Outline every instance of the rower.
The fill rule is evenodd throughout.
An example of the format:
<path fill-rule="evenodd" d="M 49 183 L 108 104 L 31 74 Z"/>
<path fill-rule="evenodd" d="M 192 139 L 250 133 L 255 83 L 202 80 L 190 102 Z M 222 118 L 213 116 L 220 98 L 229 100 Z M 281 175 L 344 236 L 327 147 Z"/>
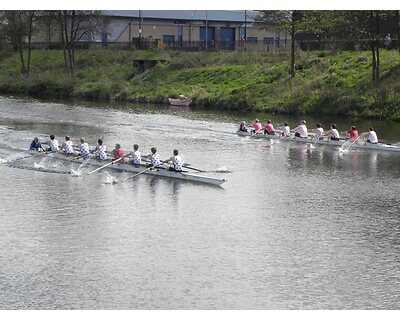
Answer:
<path fill-rule="evenodd" d="M 68 155 L 72 155 L 73 153 L 73 145 L 72 141 L 71 141 L 69 136 L 66 136 L 61 148 L 63 153 L 67 154 Z"/>
<path fill-rule="evenodd" d="M 336 124 L 331 124 L 331 129 L 327 135 L 329 137 L 327 138 L 334 141 L 338 141 L 340 140 L 340 136 L 338 130 L 336 128 Z"/>
<path fill-rule="evenodd" d="M 94 152 L 98 151 L 98 159 L 101 161 L 107 160 L 108 158 L 106 152 L 106 146 L 103 146 L 103 141 L 102 139 L 98 139 L 98 144 L 94 150 L 92 151 Z"/>
<path fill-rule="evenodd" d="M 57 152 L 59 148 L 59 143 L 58 141 L 52 133 L 50 136 L 50 140 L 45 143 L 49 146 L 46 151 Z"/>
<path fill-rule="evenodd" d="M 152 163 L 148 165 L 148 167 L 152 167 L 154 168 L 158 167 L 161 163 L 159 156 L 158 152 L 157 154 L 157 149 L 154 147 L 152 147 L 151 150 L 151 154 L 146 156 L 146 157 L 150 157 L 151 162 Z"/>
<path fill-rule="evenodd" d="M 251 133 L 254 134 L 258 133 L 262 130 L 262 126 L 258 119 L 255 119 L 252 125 L 252 128 Z"/>
<path fill-rule="evenodd" d="M 351 130 L 348 130 L 341 133 L 343 133 L 347 134 L 350 141 L 354 141 L 358 140 L 359 135 L 358 131 L 354 125 L 353 127 L 352 125 Z"/>
<path fill-rule="evenodd" d="M 134 144 L 133 147 L 134 151 L 133 154 L 133 158 L 131 162 L 132 165 L 136 165 L 137 166 L 141 164 L 141 154 L 139 150 L 138 151 L 139 147 L 138 144 Z"/>
<path fill-rule="evenodd" d="M 282 136 L 290 136 L 290 128 L 288 124 L 288 123 L 285 122 L 283 127 L 282 128 Z"/>
<path fill-rule="evenodd" d="M 273 125 L 271 121 L 272 120 L 267 120 L 267 123 L 265 125 L 264 134 L 270 135 L 274 135 L 275 134 L 275 130 Z"/>
<path fill-rule="evenodd" d="M 295 132 L 295 137 L 306 138 L 308 137 L 308 131 L 306 125 L 306 121 L 304 120 L 302 120 L 300 124 L 295 128 L 291 130 L 291 132 Z"/>
<path fill-rule="evenodd" d="M 238 131 L 241 132 L 248 132 L 248 130 L 245 126 L 245 121 L 242 121 L 239 126 L 239 127 Z"/>
<path fill-rule="evenodd" d="M 116 159 L 120 159 L 118 162 L 119 163 L 124 163 L 124 151 L 119 143 L 117 143 L 116 145 L 115 143 L 115 148 L 112 153 L 113 153 L 113 157 L 114 157 L 116 161 Z M 121 159 L 119 158 L 123 158 Z"/>
<path fill-rule="evenodd" d="M 34 150 L 40 152 L 44 151 L 43 150 L 42 144 L 41 143 L 38 138 L 39 137 L 34 137 L 33 141 L 31 142 L 29 150 Z"/>
<path fill-rule="evenodd" d="M 320 123 L 318 123 L 316 124 L 317 128 L 315 129 L 314 130 L 314 135 L 316 140 L 323 140 L 324 138 L 324 132 L 323 128 L 322 128 Z"/>
<path fill-rule="evenodd" d="M 368 134 L 368 137 L 366 141 L 367 143 L 376 144 L 378 143 L 378 138 L 376 133 L 373 128 L 374 127 L 370 127 L 369 130 L 369 132 L 365 132 L 362 134 Z"/>
<path fill-rule="evenodd" d="M 88 159 L 90 151 L 89 152 L 89 147 L 88 143 L 86 143 L 84 138 L 81 138 L 80 141 L 79 150 L 80 148 L 81 155 L 83 158 Z"/>
<path fill-rule="evenodd" d="M 163 162 L 169 162 L 170 164 L 169 170 L 172 171 L 176 171 L 181 172 L 182 170 L 182 165 L 183 163 L 181 157 L 177 154 L 179 154 L 179 151 L 175 149 L 174 151 L 173 149 L 173 156 L 167 160 Z"/>

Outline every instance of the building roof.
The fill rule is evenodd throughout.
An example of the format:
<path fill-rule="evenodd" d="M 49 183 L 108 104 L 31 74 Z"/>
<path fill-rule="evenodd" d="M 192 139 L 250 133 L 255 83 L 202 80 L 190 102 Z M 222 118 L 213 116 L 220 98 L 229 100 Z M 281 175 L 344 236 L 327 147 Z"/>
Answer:
<path fill-rule="evenodd" d="M 243 22 L 245 19 L 245 11 L 213 10 L 140 10 L 106 10 L 102 13 L 108 16 L 130 18 L 135 19 L 141 16 L 146 19 L 191 20 L 191 21 L 196 20 L 222 21 L 237 22 Z M 258 13 L 255 11 L 246 11 L 247 21 L 251 23 L 254 22 L 254 18 Z"/>

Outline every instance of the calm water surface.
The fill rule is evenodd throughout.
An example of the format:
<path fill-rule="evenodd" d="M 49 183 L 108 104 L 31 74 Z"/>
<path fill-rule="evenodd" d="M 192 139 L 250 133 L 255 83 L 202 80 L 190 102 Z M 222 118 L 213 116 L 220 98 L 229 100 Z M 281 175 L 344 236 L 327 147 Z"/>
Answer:
<path fill-rule="evenodd" d="M 209 173 L 210 177 L 225 177 L 229 181 L 220 188 L 142 175 L 123 184 L 107 185 L 107 172 L 72 177 L 67 171 L 78 167 L 66 162 L 29 158 L 0 165 L 0 309 L 398 309 L 400 305 L 400 200 L 399 196 L 400 154 L 353 150 L 341 155 L 337 148 L 325 147 L 310 148 L 306 145 L 282 143 L 269 146 L 266 141 L 243 138 L 233 134 L 239 120 L 266 119 L 265 115 L 235 115 L 197 110 L 162 107 L 133 106 L 128 110 L 118 106 L 112 109 L 81 104 L 77 105 L 0 97 L 0 158 L 8 160 L 21 156 L 35 135 L 45 138 L 52 132 L 60 139 L 68 133 L 74 142 L 84 135 L 91 146 L 101 137 L 110 150 L 117 141 L 128 151 L 137 142 L 144 154 L 155 145 L 163 159 L 168 158 L 175 147 L 179 149 L 185 161 L 198 168 L 212 171 L 231 170 L 231 173 Z M 373 124 L 382 140 L 396 142 L 400 140 L 399 126 L 394 123 L 359 121 L 356 125 L 363 130 Z M 275 124 L 288 120 L 293 127 L 300 119 L 270 115 Z M 352 124 L 351 119 L 334 119 L 341 132 Z M 310 124 L 320 120 L 326 128 L 331 120 L 306 117 Z M 118 181 L 127 178 L 129 174 L 109 172 Z M 37 171 L 37 166 L 48 172 Z"/>

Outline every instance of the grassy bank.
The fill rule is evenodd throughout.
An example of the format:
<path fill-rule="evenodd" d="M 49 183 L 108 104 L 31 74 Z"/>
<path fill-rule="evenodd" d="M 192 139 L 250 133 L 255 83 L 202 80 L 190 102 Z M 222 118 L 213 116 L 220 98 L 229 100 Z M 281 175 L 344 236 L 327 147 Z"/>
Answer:
<path fill-rule="evenodd" d="M 65 75 L 62 51 L 33 51 L 31 76 L 29 80 L 20 75 L 19 59 L 17 54 L 3 51 L 0 55 L 0 91 L 6 93 L 20 93 L 46 97 L 79 97 L 88 99 L 133 101 L 167 103 L 167 98 L 183 94 L 189 96 L 198 104 L 227 109 L 244 109 L 263 110 L 271 112 L 294 113 L 342 114 L 355 116 L 388 118 L 400 120 L 400 56 L 398 52 L 381 50 L 381 72 L 382 82 L 379 89 L 373 89 L 371 85 L 371 58 L 369 52 L 302 52 L 298 54 L 295 81 L 289 79 L 289 59 L 288 54 L 244 52 L 206 53 L 157 52 L 145 51 L 82 50 L 76 52 L 76 78 L 72 80 Z M 132 60 L 136 58 L 151 58 L 162 59 L 167 61 L 143 73 L 138 73 L 133 69 Z"/>

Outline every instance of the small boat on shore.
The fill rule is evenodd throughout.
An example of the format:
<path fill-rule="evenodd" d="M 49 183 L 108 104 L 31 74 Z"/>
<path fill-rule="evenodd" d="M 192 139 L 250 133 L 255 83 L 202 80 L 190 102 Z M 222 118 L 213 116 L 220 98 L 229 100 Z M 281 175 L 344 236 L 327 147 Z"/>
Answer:
<path fill-rule="evenodd" d="M 181 95 L 177 98 L 179 99 L 170 98 L 168 99 L 170 104 L 174 106 L 189 106 L 192 102 L 192 100 L 182 95 Z"/>

